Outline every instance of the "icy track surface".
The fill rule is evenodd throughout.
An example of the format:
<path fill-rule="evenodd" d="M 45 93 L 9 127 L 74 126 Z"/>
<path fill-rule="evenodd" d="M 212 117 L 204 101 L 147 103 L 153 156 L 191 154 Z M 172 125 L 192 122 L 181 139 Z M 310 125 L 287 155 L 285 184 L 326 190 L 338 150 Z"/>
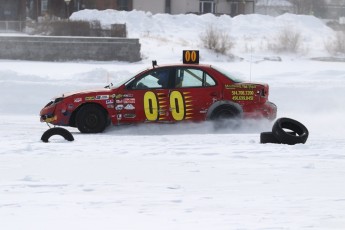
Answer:
<path fill-rule="evenodd" d="M 255 80 L 269 83 L 272 91 L 270 97 L 279 107 L 278 117 L 287 116 L 298 120 L 305 124 L 311 133 L 306 145 L 293 145 L 259 144 L 259 133 L 271 129 L 271 123 L 248 121 L 238 130 L 227 130 L 215 131 L 211 123 L 178 125 L 148 125 L 109 128 L 104 134 L 82 135 L 77 129 L 69 128 L 76 140 L 70 144 L 59 137 L 52 137 L 48 145 L 39 139 L 48 126 L 39 122 L 38 111 L 52 96 L 69 90 L 104 85 L 108 74 L 115 81 L 125 75 L 130 75 L 133 68 L 139 68 L 140 64 L 104 63 L 88 64 L 89 72 L 80 73 L 72 71 L 85 64 L 78 63 L 66 64 L 66 69 L 71 68 L 71 73 L 68 77 L 58 74 L 52 74 L 60 68 L 60 63 L 0 62 L 2 69 L 15 65 L 22 66 L 20 70 L 1 70 L 0 155 L 0 229 L 141 229 L 225 229 L 345 229 L 345 223 L 345 148 L 344 131 L 345 65 L 341 63 L 324 63 L 308 61 L 288 61 L 279 63 L 265 62 L 254 65 Z M 248 63 L 238 62 L 234 63 L 216 63 L 224 68 L 246 75 Z M 48 75 L 36 73 L 38 68 L 47 70 Z"/>
<path fill-rule="evenodd" d="M 232 18 L 207 15 L 200 17 L 190 15 L 184 16 L 151 15 L 140 12 L 131 12 L 122 16 L 129 26 L 129 35 L 141 38 L 143 61 L 138 63 L 104 62 L 74 62 L 58 63 L 0 60 L 0 230 L 7 230 L 165 230 L 331 230 L 345 230 L 345 64 L 310 61 L 296 55 L 282 56 L 283 62 L 262 61 L 266 53 L 259 53 L 261 39 L 274 40 L 276 30 L 287 21 L 291 21 L 305 32 L 303 36 L 313 55 L 327 56 L 321 44 L 333 32 L 315 17 L 286 15 L 276 18 L 254 15 Z M 259 144 L 259 132 L 269 131 L 273 124 L 266 122 L 246 121 L 239 130 L 226 129 L 215 131 L 212 124 L 146 125 L 108 128 L 104 134 L 83 135 L 73 128 L 69 128 L 76 140 L 70 143 L 59 137 L 52 137 L 49 144 L 41 142 L 40 137 L 48 127 L 39 121 L 39 111 L 52 97 L 66 92 L 105 86 L 107 83 L 120 81 L 151 65 L 150 61 L 156 59 L 159 64 L 180 63 L 182 49 L 200 49 L 203 63 L 213 64 L 233 72 L 249 81 L 264 82 L 270 85 L 270 100 L 278 105 L 278 117 L 290 117 L 303 123 L 311 133 L 305 145 L 295 145 Z M 216 55 L 200 47 L 197 40 L 206 22 L 217 23 L 223 29 L 227 24 L 239 43 L 234 50 L 236 56 L 244 57 L 244 61 L 227 62 L 228 57 Z M 92 20 L 91 15 L 115 23 L 114 12 L 108 11 L 104 13 L 85 11 L 74 17 Z M 254 54 L 243 52 L 248 41 L 252 42 Z M 184 31 L 179 24 L 189 22 L 194 23 Z M 252 60 L 251 72 L 248 60 Z"/>

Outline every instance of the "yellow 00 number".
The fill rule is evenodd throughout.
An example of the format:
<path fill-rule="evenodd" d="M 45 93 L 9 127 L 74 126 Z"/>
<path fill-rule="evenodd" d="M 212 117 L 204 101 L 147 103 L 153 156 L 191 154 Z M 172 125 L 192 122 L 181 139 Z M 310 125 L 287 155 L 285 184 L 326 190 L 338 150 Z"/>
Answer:
<path fill-rule="evenodd" d="M 172 91 L 170 95 L 170 105 L 173 119 L 177 121 L 180 121 L 184 119 L 185 115 L 185 109 L 184 100 L 182 94 L 178 91 Z"/>
<path fill-rule="evenodd" d="M 188 62 L 195 62 L 197 58 L 197 56 L 196 51 L 186 51 L 185 54 L 185 60 Z"/>
<path fill-rule="evenodd" d="M 177 121 L 182 121 L 185 117 L 185 104 L 183 96 L 180 91 L 172 91 L 170 94 L 170 105 L 172 118 Z M 159 117 L 159 105 L 158 100 L 156 94 L 150 91 L 149 91 L 145 93 L 144 98 L 144 109 L 147 120 L 152 121 L 157 121 Z"/>
<path fill-rule="evenodd" d="M 146 117 L 149 121 L 156 121 L 158 118 L 158 102 L 157 97 L 153 92 L 149 91 L 145 93 L 144 98 L 144 109 Z"/>

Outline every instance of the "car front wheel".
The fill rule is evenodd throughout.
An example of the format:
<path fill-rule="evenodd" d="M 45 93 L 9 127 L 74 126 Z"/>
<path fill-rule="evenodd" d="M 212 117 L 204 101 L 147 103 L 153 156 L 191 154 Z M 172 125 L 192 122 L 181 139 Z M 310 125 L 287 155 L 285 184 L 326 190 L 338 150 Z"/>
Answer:
<path fill-rule="evenodd" d="M 82 107 L 78 112 L 76 118 L 76 123 L 78 130 L 82 133 L 100 133 L 104 131 L 108 123 L 107 120 L 107 116 L 103 109 L 101 108 L 97 105 L 93 104 L 89 104 Z"/>

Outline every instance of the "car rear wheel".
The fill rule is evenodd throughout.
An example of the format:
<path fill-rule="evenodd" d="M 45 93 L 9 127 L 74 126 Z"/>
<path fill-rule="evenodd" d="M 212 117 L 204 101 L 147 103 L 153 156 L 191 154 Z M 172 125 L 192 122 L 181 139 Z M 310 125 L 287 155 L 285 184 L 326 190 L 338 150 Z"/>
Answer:
<path fill-rule="evenodd" d="M 78 130 L 82 133 L 99 133 L 104 131 L 108 123 L 107 115 L 106 114 L 104 110 L 97 105 L 93 104 L 89 104 L 82 107 L 78 112 L 76 118 L 76 123 Z"/>
<path fill-rule="evenodd" d="M 241 117 L 242 113 L 238 109 L 231 105 L 224 105 L 217 107 L 213 112 L 210 118 L 215 122 L 215 128 L 217 129 L 230 127 L 231 128 L 235 128 L 239 126 L 239 120 Z"/>

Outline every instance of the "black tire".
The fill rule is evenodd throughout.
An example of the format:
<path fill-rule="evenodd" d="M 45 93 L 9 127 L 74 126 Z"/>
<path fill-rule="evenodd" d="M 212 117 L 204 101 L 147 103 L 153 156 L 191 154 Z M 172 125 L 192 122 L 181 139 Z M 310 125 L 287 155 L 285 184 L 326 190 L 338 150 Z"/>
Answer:
<path fill-rule="evenodd" d="M 272 132 L 262 132 L 260 135 L 260 142 L 261 144 L 272 143 L 280 144 L 280 140 L 279 142 L 278 139 L 274 136 Z"/>
<path fill-rule="evenodd" d="M 241 118 L 242 114 L 240 110 L 231 105 L 222 105 L 218 107 L 212 112 L 210 119 L 211 120 L 215 122 L 215 128 L 218 129 L 231 127 L 232 128 L 236 128 L 240 125 L 239 119 Z"/>
<path fill-rule="evenodd" d="M 49 142 L 50 137 L 55 135 L 59 135 L 63 137 L 65 140 L 70 141 L 74 141 L 74 138 L 72 134 L 67 130 L 63 128 L 59 127 L 53 127 L 55 128 L 51 128 L 44 132 L 41 138 L 42 141 L 46 143 Z"/>
<path fill-rule="evenodd" d="M 301 123 L 295 120 L 288 118 L 279 118 L 274 124 L 272 128 L 272 132 L 273 134 L 281 143 L 286 144 L 293 145 L 302 143 L 303 144 L 306 142 L 309 135 L 309 132 L 307 128 Z M 286 129 L 290 130 L 295 133 L 293 134 L 290 132 L 283 130 Z"/>
<path fill-rule="evenodd" d="M 260 135 L 260 143 L 262 144 L 271 143 L 278 144 L 282 144 L 273 134 L 272 132 L 262 132 Z M 295 132 L 287 132 L 291 135 L 297 136 Z"/>
<path fill-rule="evenodd" d="M 93 104 L 90 104 L 83 106 L 78 112 L 76 116 L 76 125 L 78 129 L 81 133 L 100 133 L 104 131 L 107 126 L 108 122 L 107 116 L 105 112 L 102 108 L 97 105 Z"/>

